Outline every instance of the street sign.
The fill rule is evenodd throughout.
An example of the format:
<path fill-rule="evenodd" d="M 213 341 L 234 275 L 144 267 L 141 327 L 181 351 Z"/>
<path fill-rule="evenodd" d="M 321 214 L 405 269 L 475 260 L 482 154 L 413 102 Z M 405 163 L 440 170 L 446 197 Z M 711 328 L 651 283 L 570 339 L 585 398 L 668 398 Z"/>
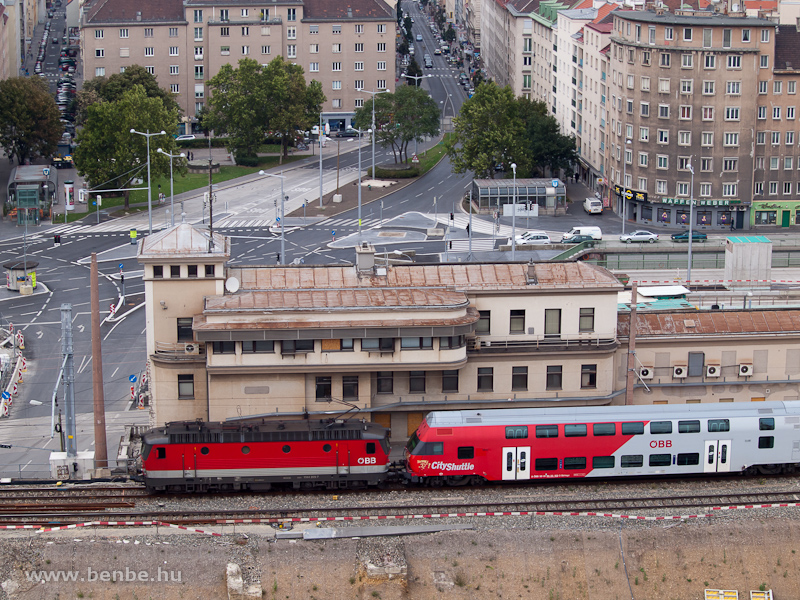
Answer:
<path fill-rule="evenodd" d="M 50 173 L 50 168 L 48 167 L 44 167 L 42 170 L 43 174 L 45 177 L 49 177 Z"/>
<path fill-rule="evenodd" d="M 119 263 L 119 265 L 118 266 L 121 271 L 123 268 L 123 263 Z"/>
<path fill-rule="evenodd" d="M 417 164 L 419 163 L 419 159 L 417 155 L 415 154 L 413 155 L 412 156 L 412 162 L 413 164 Z"/>
<path fill-rule="evenodd" d="M 554 187 L 558 187 L 559 181 L 558 179 L 553 179 L 552 182 L 552 186 Z"/>
<path fill-rule="evenodd" d="M 137 380 L 137 376 L 135 375 L 131 375 L 129 376 L 129 380 L 131 383 L 135 383 Z"/>
<path fill-rule="evenodd" d="M 4 399 L 6 400 L 10 398 L 10 393 L 7 391 L 3 391 L 2 394 L 2 399 Z"/>

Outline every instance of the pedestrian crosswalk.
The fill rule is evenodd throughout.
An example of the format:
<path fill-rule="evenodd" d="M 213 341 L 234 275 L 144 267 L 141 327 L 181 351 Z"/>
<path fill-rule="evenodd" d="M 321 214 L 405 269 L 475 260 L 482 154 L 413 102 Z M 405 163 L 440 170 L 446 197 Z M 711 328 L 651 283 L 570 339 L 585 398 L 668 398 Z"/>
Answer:
<path fill-rule="evenodd" d="M 318 224 L 319 226 L 327 228 L 343 227 L 358 227 L 358 218 L 354 219 L 330 219 Z M 362 228 L 367 228 L 376 226 L 381 224 L 381 220 L 375 218 L 363 219 L 362 217 L 361 224 Z"/>
<path fill-rule="evenodd" d="M 230 218 L 224 218 L 215 223 L 215 228 L 220 229 L 243 228 L 267 228 L 274 224 L 274 220 L 270 219 L 252 219 Z"/>
<path fill-rule="evenodd" d="M 473 251 L 479 251 L 494 250 L 497 240 L 490 238 L 481 238 L 472 238 L 471 249 Z M 461 252 L 466 252 L 470 251 L 470 243 L 469 239 L 456 239 L 452 240 L 448 240 L 448 251 Z"/>

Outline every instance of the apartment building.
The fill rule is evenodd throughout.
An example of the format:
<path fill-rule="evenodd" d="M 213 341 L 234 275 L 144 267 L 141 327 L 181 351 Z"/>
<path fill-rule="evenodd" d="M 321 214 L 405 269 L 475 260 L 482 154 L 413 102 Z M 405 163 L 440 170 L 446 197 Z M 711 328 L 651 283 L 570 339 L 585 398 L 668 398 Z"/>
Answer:
<path fill-rule="evenodd" d="M 466 0 L 464 9 L 465 13 L 465 19 L 467 40 L 473 47 L 475 52 L 480 54 L 481 50 L 481 26 L 482 0 Z"/>
<path fill-rule="evenodd" d="M 615 11 L 609 58 L 609 136 L 606 152 L 610 190 L 618 213 L 624 210 L 626 219 L 649 226 L 689 226 L 691 197 L 695 198 L 694 224 L 695 228 L 749 228 L 754 186 L 754 151 L 766 133 L 759 134 L 754 127 L 759 101 L 770 90 L 771 69 L 775 58 L 776 28 L 773 22 L 740 14 L 719 14 L 686 10 L 673 13 L 660 8 L 654 11 Z"/>
<path fill-rule="evenodd" d="M 336 130 L 350 125 L 355 111 L 370 96 L 357 90 L 395 90 L 395 21 L 392 9 L 381 0 L 355 0 L 347 5 L 316 0 L 286 0 L 267 5 L 249 0 L 230 2 L 210 0 L 148 0 L 132 5 L 121 0 L 94 3 L 81 18 L 81 40 L 86 76 L 110 76 L 133 64 L 140 64 L 156 77 L 160 85 L 173 93 L 184 113 L 181 132 L 196 131 L 196 115 L 204 106 L 209 93 L 207 83 L 225 63 L 237 66 L 239 59 L 250 58 L 266 65 L 278 55 L 303 67 L 308 81 L 316 80 L 321 83 L 327 99 L 323 106 L 323 120 Z"/>

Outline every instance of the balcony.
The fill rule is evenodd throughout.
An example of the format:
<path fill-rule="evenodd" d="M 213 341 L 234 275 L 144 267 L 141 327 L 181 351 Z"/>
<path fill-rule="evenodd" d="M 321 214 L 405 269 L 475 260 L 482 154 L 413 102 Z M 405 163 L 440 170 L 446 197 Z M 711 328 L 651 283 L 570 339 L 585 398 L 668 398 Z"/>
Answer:
<path fill-rule="evenodd" d="M 617 349 L 618 343 L 615 337 L 603 337 L 598 334 L 579 334 L 569 335 L 563 334 L 559 337 L 539 336 L 534 337 L 528 336 L 523 340 L 518 337 L 500 338 L 494 338 L 477 337 L 468 340 L 468 353 L 484 353 L 500 354 L 532 352 L 594 351 L 593 350 L 608 352 Z"/>
<path fill-rule="evenodd" d="M 205 362 L 206 358 L 205 348 L 205 344 L 201 342 L 182 342 L 172 343 L 155 341 L 155 353 L 152 357 L 154 360 L 170 362 L 187 362 L 200 361 Z"/>

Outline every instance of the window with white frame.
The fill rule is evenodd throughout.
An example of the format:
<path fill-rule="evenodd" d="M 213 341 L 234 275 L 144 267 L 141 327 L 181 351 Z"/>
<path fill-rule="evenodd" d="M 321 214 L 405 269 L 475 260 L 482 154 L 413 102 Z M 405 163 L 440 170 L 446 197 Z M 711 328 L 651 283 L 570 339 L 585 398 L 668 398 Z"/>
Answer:
<path fill-rule="evenodd" d="M 271 46 L 269 45 L 262 45 L 261 48 L 261 54 L 263 55 L 267 55 L 271 53 Z"/>
<path fill-rule="evenodd" d="M 644 152 L 639 152 L 638 159 L 638 163 L 640 167 L 647 167 L 648 165 L 649 156 L 648 153 Z"/>
<path fill-rule="evenodd" d="M 311 62 L 309 66 L 309 71 L 312 72 L 319 72 L 319 63 L 317 62 Z"/>
<path fill-rule="evenodd" d="M 727 158 L 723 158 L 723 172 L 734 172 L 738 171 L 738 158 L 729 158 L 725 157 Z"/>
<path fill-rule="evenodd" d="M 195 79 L 203 79 L 204 77 L 204 66 L 202 65 L 195 65 L 194 69 L 195 73 Z"/>
<path fill-rule="evenodd" d="M 712 183 L 700 183 L 699 188 L 699 195 L 702 197 L 711 197 Z"/>
<path fill-rule="evenodd" d="M 169 46 L 169 56 L 179 56 L 179 47 L 175 46 L 171 46 L 170 48 Z"/>
<path fill-rule="evenodd" d="M 204 84 L 195 84 L 195 99 L 203 99 L 204 97 Z"/>
<path fill-rule="evenodd" d="M 687 146 L 691 145 L 691 131 L 678 131 L 678 146 Z"/>
<path fill-rule="evenodd" d="M 668 169 L 668 165 L 669 161 L 668 159 L 668 155 L 657 155 L 657 165 L 656 163 L 657 169 L 663 170 Z"/>
<path fill-rule="evenodd" d="M 203 10 L 196 9 L 194 10 L 193 11 L 193 22 L 198 23 L 202 23 L 203 21 Z"/>
<path fill-rule="evenodd" d="M 758 131 L 757 133 L 756 131 L 756 144 L 759 145 L 765 145 L 766 143 L 766 132 L 762 131 Z"/>
<path fill-rule="evenodd" d="M 757 119 L 761 120 L 765 120 L 767 117 L 767 107 L 765 106 L 758 106 L 757 109 Z"/>
<path fill-rule="evenodd" d="M 669 40 L 667 41 L 673 40 L 673 28 L 671 27 L 665 27 L 664 32 L 664 33 L 665 40 Z"/>
<path fill-rule="evenodd" d="M 723 183 L 722 188 L 722 197 L 736 197 L 738 193 L 738 183 Z"/>
<path fill-rule="evenodd" d="M 703 106 L 702 109 L 702 121 L 714 121 L 714 106 Z"/>
<path fill-rule="evenodd" d="M 292 39 L 292 40 L 297 38 L 297 28 L 295 27 L 287 27 L 287 39 Z"/>
<path fill-rule="evenodd" d="M 758 94 L 767 94 L 768 92 L 768 82 L 766 81 L 759 81 L 758 84 Z"/>
<path fill-rule="evenodd" d="M 170 65 L 169 70 L 169 74 L 172 76 L 179 75 L 179 65 Z"/>
<path fill-rule="evenodd" d="M 669 93 L 670 91 L 670 79 L 666 78 L 660 78 L 659 81 L 659 93 Z"/>
<path fill-rule="evenodd" d="M 659 129 L 658 132 L 658 140 L 657 140 L 659 144 L 668 144 L 669 142 L 669 131 L 664 129 Z"/>
<path fill-rule="evenodd" d="M 287 57 L 291 58 L 296 57 L 296 51 L 292 50 L 293 46 L 288 46 L 287 48 L 288 52 L 287 53 Z M 249 45 L 245 45 L 241 47 L 241 52 L 243 56 L 249 55 L 250 51 Z"/>
<path fill-rule="evenodd" d="M 724 147 L 735 147 L 739 146 L 739 132 L 724 132 Z"/>
<path fill-rule="evenodd" d="M 145 66 L 146 71 L 150 74 L 153 75 L 155 74 L 155 67 L 153 66 Z"/>
<path fill-rule="evenodd" d="M 95 70 L 95 76 L 97 77 L 101 77 L 105 76 L 105 67 L 96 67 Z"/>
<path fill-rule="evenodd" d="M 354 70 L 357 71 L 363 71 L 364 69 L 364 63 L 362 62 L 355 62 L 354 65 Z"/>
<path fill-rule="evenodd" d="M 650 77 L 646 76 L 642 76 L 640 79 L 640 85 L 641 91 L 650 91 Z"/>
<path fill-rule="evenodd" d="M 241 17 L 248 17 L 249 15 L 249 9 L 244 8 L 242 9 L 241 10 Z"/>
<path fill-rule="evenodd" d="M 788 147 L 789 146 L 793 145 L 795 140 L 795 132 L 793 131 L 787 131 L 785 135 L 785 143 Z"/>
<path fill-rule="evenodd" d="M 693 93 L 693 80 L 689 79 L 682 79 L 681 82 L 681 94 L 689 95 Z"/>
<path fill-rule="evenodd" d="M 377 66 L 377 70 L 380 71 L 385 71 L 387 67 L 385 66 L 387 65 L 386 61 L 378 61 Z"/>
<path fill-rule="evenodd" d="M 319 33 L 319 25 L 310 25 L 309 28 L 309 34 L 314 35 L 318 35 Z"/>
<path fill-rule="evenodd" d="M 669 53 L 663 52 L 661 53 L 660 54 L 660 66 L 663 67 L 670 67 L 671 60 L 671 56 Z"/>
<path fill-rule="evenodd" d="M 704 57 L 704 68 L 708 70 L 712 70 L 716 68 L 716 56 L 713 54 L 706 54 Z"/>
<path fill-rule="evenodd" d="M 386 33 L 386 25 L 384 24 L 378 24 L 377 27 L 377 33 L 381 34 Z"/>
<path fill-rule="evenodd" d="M 686 41 L 692 41 L 692 32 L 693 32 L 692 28 L 686 27 L 684 28 L 683 29 L 683 40 Z"/>
<path fill-rule="evenodd" d="M 784 158 L 784 170 L 792 170 L 793 168 L 793 161 L 794 163 L 793 157 L 789 156 L 785 157 Z"/>
<path fill-rule="evenodd" d="M 342 44 L 340 43 L 336 43 L 332 45 L 332 53 L 341 53 L 342 49 Z"/>
<path fill-rule="evenodd" d="M 341 108 L 342 106 L 342 104 L 341 99 L 332 99 L 332 108 Z"/>
<path fill-rule="evenodd" d="M 202 46 L 195 46 L 194 49 L 194 56 L 195 60 L 202 60 L 202 59 L 204 55 L 204 47 Z"/>
<path fill-rule="evenodd" d="M 377 82 L 377 88 L 378 90 L 382 90 L 386 89 L 386 80 L 384 79 L 378 79 Z"/>
<path fill-rule="evenodd" d="M 341 25 L 339 24 L 336 24 L 332 25 L 332 34 L 337 34 L 335 35 L 341 34 Z"/>
<path fill-rule="evenodd" d="M 771 181 L 773 182 L 769 182 L 769 195 L 777 195 L 778 193 L 778 182 L 776 181 Z"/>
<path fill-rule="evenodd" d="M 740 107 L 725 107 L 725 121 L 740 121 Z"/>
<path fill-rule="evenodd" d="M 626 124 L 625 129 L 626 127 L 626 139 L 630 139 L 633 138 L 633 125 L 631 124 Z"/>
<path fill-rule="evenodd" d="M 655 183 L 656 183 L 656 193 L 659 194 L 663 194 L 661 195 L 667 194 L 667 181 L 665 180 L 659 180 L 657 179 Z"/>
<path fill-rule="evenodd" d="M 364 25 L 362 24 L 356 24 L 355 27 L 355 33 L 358 34 L 363 34 L 364 32 Z"/>
<path fill-rule="evenodd" d="M 221 27 L 220 30 L 220 36 L 223 37 L 229 37 L 230 35 L 230 27 Z"/>
<path fill-rule="evenodd" d="M 755 157 L 755 170 L 763 170 L 764 168 L 764 158 L 766 158 L 762 156 L 759 156 Z"/>
<path fill-rule="evenodd" d="M 701 133 L 701 147 L 713 147 L 714 137 L 714 132 L 705 131 Z"/>
<path fill-rule="evenodd" d="M 271 27 L 269 26 L 261 26 L 261 36 L 270 36 L 271 34 Z"/>
<path fill-rule="evenodd" d="M 104 37 L 104 30 L 100 29 L 97 29 L 94 31 L 95 35 L 95 39 L 103 39 Z"/>
<path fill-rule="evenodd" d="M 796 81 L 792 80 L 787 82 L 787 94 L 796 94 Z"/>
<path fill-rule="evenodd" d="M 244 26 L 242 27 L 241 28 L 241 34 L 244 38 L 245 37 L 249 36 L 249 32 L 250 28 L 248 26 Z M 295 39 L 296 37 L 296 33 L 294 38 L 288 36 L 288 34 L 287 33 L 287 38 L 290 39 Z M 295 29 L 293 28 L 288 28 L 290 29 Z M 287 30 L 288 33 L 288 29 Z"/>
<path fill-rule="evenodd" d="M 781 136 L 779 131 L 775 131 L 771 132 L 771 145 L 775 146 L 780 145 L 780 140 Z"/>
<path fill-rule="evenodd" d="M 170 92 L 173 94 L 179 94 L 179 84 L 170 84 Z"/>
<path fill-rule="evenodd" d="M 640 127 L 639 130 L 639 140 L 643 142 L 648 142 L 649 140 L 649 127 Z"/>
<path fill-rule="evenodd" d="M 677 184 L 676 195 L 681 196 L 689 196 L 690 188 L 690 182 L 678 182 Z"/>
<path fill-rule="evenodd" d="M 713 158 L 709 157 L 701 157 L 700 162 L 700 168 L 701 172 L 709 172 L 713 171 Z"/>
<path fill-rule="evenodd" d="M 292 44 L 288 45 L 287 46 L 287 58 L 296 58 L 297 54 L 296 49 L 296 45 Z M 242 47 L 245 48 L 247 47 Z"/>
<path fill-rule="evenodd" d="M 773 94 L 776 95 L 780 95 L 782 92 L 782 81 L 773 81 Z"/>
<path fill-rule="evenodd" d="M 704 80 L 703 83 L 703 95 L 715 95 L 715 81 Z"/>
<path fill-rule="evenodd" d="M 685 156 L 678 156 L 678 170 L 684 171 L 688 171 L 691 165 L 691 157 Z"/>
<path fill-rule="evenodd" d="M 642 191 L 646 191 L 647 189 L 647 178 L 643 177 L 639 177 L 638 180 L 638 185 L 637 189 Z"/>
<path fill-rule="evenodd" d="M 294 8 L 291 8 L 287 9 L 287 21 L 295 21 L 297 20 L 296 13 L 296 9 Z"/>
<path fill-rule="evenodd" d="M 337 72 L 341 71 L 342 70 L 341 66 L 341 62 L 333 62 L 332 65 L 332 71 Z"/>
<path fill-rule="evenodd" d="M 788 195 L 792 193 L 792 182 L 788 181 L 787 181 L 783 183 L 783 193 L 784 195 Z"/>
<path fill-rule="evenodd" d="M 726 81 L 726 94 L 731 95 L 741 95 L 741 81 Z"/>
<path fill-rule="evenodd" d="M 769 55 L 760 55 L 759 67 L 762 68 L 769 68 Z"/>
<path fill-rule="evenodd" d="M 355 80 L 354 85 L 354 89 L 359 90 L 363 90 L 364 88 L 364 80 Z"/>
<path fill-rule="evenodd" d="M 660 104 L 659 107 L 659 118 L 669 119 L 670 106 L 667 104 Z"/>
<path fill-rule="evenodd" d="M 355 43 L 354 47 L 354 51 L 358 53 L 363 53 L 364 51 L 364 44 L 362 43 Z"/>
<path fill-rule="evenodd" d="M 363 98 L 358 98 L 353 102 L 355 102 L 354 107 L 356 108 L 360 108 L 364 106 L 364 102 Z"/>
<path fill-rule="evenodd" d="M 310 50 L 309 50 L 311 54 L 315 54 L 319 53 L 319 44 L 310 44 Z"/>
<path fill-rule="evenodd" d="M 681 64 L 682 68 L 693 68 L 693 55 L 691 54 L 682 54 L 681 60 Z"/>
<path fill-rule="evenodd" d="M 793 106 L 789 106 L 791 107 L 786 107 L 786 119 L 789 120 L 794 120 L 795 118 L 795 107 Z"/>
<path fill-rule="evenodd" d="M 633 88 L 634 90 L 635 82 L 635 77 L 633 74 L 629 74 L 628 76 L 627 74 L 627 88 L 632 90 Z"/>
<path fill-rule="evenodd" d="M 342 82 L 340 81 L 332 81 L 332 89 L 335 90 L 341 90 L 342 88 Z"/>
<path fill-rule="evenodd" d="M 203 41 L 203 28 L 201 27 L 195 27 L 194 30 L 194 41 Z"/>
<path fill-rule="evenodd" d="M 103 58 L 104 56 L 104 49 L 102 48 L 96 48 L 95 51 L 95 57 L 98 58 Z"/>
<path fill-rule="evenodd" d="M 741 69 L 741 55 L 727 55 L 727 69 Z"/>
<path fill-rule="evenodd" d="M 763 195 L 763 182 L 756 182 L 754 185 L 754 195 Z"/>
<path fill-rule="evenodd" d="M 775 120 L 780 120 L 781 118 L 781 107 L 779 106 L 774 106 L 773 108 L 772 115 L 772 119 Z"/>
<path fill-rule="evenodd" d="M 380 42 L 382 43 L 377 43 L 377 52 L 381 53 L 386 52 L 386 43 Z"/>
<path fill-rule="evenodd" d="M 127 28 L 123 28 L 119 29 L 119 36 L 120 38 L 125 39 L 129 37 L 129 29 Z"/>
<path fill-rule="evenodd" d="M 692 117 L 692 105 L 680 105 L 680 120 L 690 120 Z"/>
<path fill-rule="evenodd" d="M 220 9 L 219 14 L 220 12 L 220 21 L 226 22 L 229 21 L 229 10 L 227 9 Z"/>
<path fill-rule="evenodd" d="M 761 43 L 765 43 L 769 42 L 770 37 L 770 33 L 769 29 L 762 29 L 761 32 Z"/>

